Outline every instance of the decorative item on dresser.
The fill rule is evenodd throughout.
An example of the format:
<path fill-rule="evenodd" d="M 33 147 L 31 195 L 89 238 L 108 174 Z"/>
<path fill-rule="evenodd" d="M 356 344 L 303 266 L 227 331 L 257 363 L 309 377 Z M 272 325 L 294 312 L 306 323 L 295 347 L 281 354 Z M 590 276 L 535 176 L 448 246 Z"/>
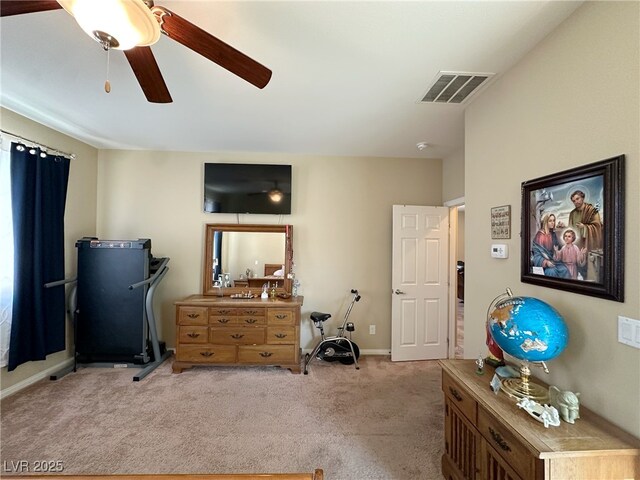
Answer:
<path fill-rule="evenodd" d="M 194 295 L 176 303 L 176 326 L 177 330 L 176 355 L 173 365 L 173 373 L 180 373 L 183 369 L 199 365 L 274 365 L 289 369 L 294 373 L 301 373 L 300 342 L 300 311 L 303 301 L 303 297 L 259 299 L 234 299 L 227 297 L 218 297 Z"/>
<path fill-rule="evenodd" d="M 494 371 L 492 367 L 486 366 L 489 375 L 477 376 L 474 360 L 444 360 L 440 363 L 443 369 L 442 386 L 445 397 L 445 452 L 442 458 L 442 473 L 447 480 L 526 480 L 609 479 L 640 478 L 640 440 L 584 408 L 580 411 L 580 421 L 573 424 L 563 422 L 557 427 L 547 429 L 516 406 L 514 399 L 501 392 L 494 394 L 488 385 Z"/>

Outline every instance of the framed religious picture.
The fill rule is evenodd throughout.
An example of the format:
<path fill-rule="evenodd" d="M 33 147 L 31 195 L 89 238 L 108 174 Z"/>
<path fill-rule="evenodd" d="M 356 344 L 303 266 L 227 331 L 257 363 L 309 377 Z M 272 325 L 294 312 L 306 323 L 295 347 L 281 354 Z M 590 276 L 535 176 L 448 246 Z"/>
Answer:
<path fill-rule="evenodd" d="M 491 239 L 511 239 L 511 208 L 509 204 L 505 206 L 495 207 L 491 208 Z"/>
<path fill-rule="evenodd" d="M 522 239 L 521 281 L 582 294 L 624 302 L 624 154 L 604 160 L 522 183 Z"/>

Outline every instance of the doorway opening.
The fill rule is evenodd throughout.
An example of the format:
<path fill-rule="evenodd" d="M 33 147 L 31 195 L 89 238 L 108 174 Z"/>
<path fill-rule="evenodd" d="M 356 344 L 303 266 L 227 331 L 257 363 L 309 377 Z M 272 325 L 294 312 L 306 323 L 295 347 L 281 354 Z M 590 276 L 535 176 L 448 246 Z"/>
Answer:
<path fill-rule="evenodd" d="M 464 247 L 465 229 L 465 209 L 464 198 L 460 198 L 444 204 L 450 208 L 450 228 L 449 247 L 450 257 L 449 320 L 449 358 L 464 359 L 464 309 L 465 263 Z"/>

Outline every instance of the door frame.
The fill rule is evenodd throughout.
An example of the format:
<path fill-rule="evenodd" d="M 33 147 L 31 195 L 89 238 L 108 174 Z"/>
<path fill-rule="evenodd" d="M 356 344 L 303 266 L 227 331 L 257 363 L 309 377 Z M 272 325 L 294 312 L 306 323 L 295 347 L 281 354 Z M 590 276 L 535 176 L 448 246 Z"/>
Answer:
<path fill-rule="evenodd" d="M 458 236 L 458 212 L 457 208 L 465 204 L 464 196 L 443 203 L 445 207 L 449 207 L 449 333 L 448 358 L 455 358 L 456 337 L 457 333 L 456 328 L 457 292 L 457 274 L 456 259 Z"/>

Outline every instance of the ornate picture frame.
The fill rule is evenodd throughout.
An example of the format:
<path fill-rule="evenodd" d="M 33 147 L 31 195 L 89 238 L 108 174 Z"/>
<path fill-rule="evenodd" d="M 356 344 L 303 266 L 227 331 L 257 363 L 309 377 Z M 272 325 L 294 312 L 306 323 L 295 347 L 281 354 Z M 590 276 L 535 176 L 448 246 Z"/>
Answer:
<path fill-rule="evenodd" d="M 521 228 L 522 255 L 521 262 L 521 281 L 620 302 L 624 302 L 624 175 L 625 155 L 615 157 L 524 182 L 521 186 L 522 209 Z"/>

